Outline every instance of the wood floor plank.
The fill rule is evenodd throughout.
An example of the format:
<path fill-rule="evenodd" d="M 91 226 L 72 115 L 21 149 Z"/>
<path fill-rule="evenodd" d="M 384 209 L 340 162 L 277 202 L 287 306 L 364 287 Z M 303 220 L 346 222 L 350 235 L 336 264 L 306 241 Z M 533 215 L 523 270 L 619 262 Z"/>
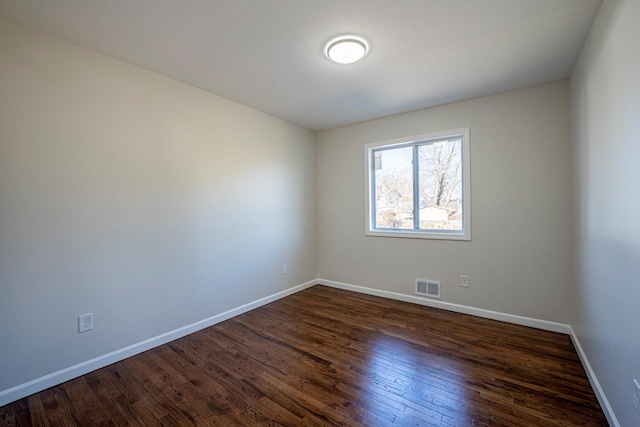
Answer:
<path fill-rule="evenodd" d="M 315 426 L 334 425 L 357 426 L 604 426 L 608 425 L 571 342 L 564 335 L 322 286 L 315 286 L 206 329 L 0 408 L 0 426 L 186 425 L 207 426 Z"/>

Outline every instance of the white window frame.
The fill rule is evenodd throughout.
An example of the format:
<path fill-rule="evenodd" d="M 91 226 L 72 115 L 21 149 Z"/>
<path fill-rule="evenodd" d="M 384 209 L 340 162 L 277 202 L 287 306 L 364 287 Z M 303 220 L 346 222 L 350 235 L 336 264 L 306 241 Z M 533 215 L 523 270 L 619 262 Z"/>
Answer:
<path fill-rule="evenodd" d="M 469 127 L 462 128 L 403 138 L 366 144 L 364 148 L 365 162 L 365 218 L 366 228 L 364 233 L 368 236 L 429 239 L 471 241 L 471 207 L 470 156 Z M 411 145 L 442 139 L 449 137 L 462 137 L 462 204 L 463 208 L 462 219 L 462 230 L 458 231 L 448 230 L 387 229 L 380 229 L 374 228 L 375 221 L 374 200 L 373 194 L 375 190 L 373 186 L 375 169 L 373 154 L 374 150 L 383 147 L 387 148 Z"/>

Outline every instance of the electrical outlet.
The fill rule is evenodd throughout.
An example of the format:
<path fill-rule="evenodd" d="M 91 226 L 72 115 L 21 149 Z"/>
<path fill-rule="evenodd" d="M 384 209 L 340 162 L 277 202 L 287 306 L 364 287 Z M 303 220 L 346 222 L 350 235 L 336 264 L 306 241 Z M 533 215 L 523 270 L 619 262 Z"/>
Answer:
<path fill-rule="evenodd" d="M 636 414 L 640 416 L 640 383 L 635 378 L 633 381 L 634 386 L 634 390 L 633 403 L 636 413 Z"/>
<path fill-rule="evenodd" d="M 469 276 L 465 275 L 461 275 L 460 278 L 460 286 L 463 287 L 469 287 Z"/>
<path fill-rule="evenodd" d="M 288 266 L 287 264 L 283 264 L 282 267 L 282 274 L 285 275 L 288 273 Z"/>
<path fill-rule="evenodd" d="M 94 326 L 93 325 L 93 313 L 89 313 L 87 314 L 79 315 L 78 318 L 78 333 L 80 333 L 88 331 L 93 330 Z"/>

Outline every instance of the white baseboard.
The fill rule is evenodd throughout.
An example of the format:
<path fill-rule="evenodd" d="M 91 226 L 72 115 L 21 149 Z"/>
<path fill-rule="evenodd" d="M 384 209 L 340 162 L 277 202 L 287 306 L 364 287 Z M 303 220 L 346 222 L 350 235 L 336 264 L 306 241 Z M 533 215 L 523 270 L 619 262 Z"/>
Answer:
<path fill-rule="evenodd" d="M 610 425 L 614 427 L 621 427 L 575 333 L 570 325 L 504 313 L 424 298 L 333 281 L 319 278 L 271 295 L 200 321 L 115 351 L 55 372 L 0 392 L 0 407 L 7 404 L 72 379 L 117 362 L 198 331 L 318 284 L 327 286 L 441 309 L 550 331 L 568 334 L 572 341 L 596 396 Z"/>
<path fill-rule="evenodd" d="M 570 336 L 582 364 L 592 387 L 610 426 L 617 427 L 621 427 L 606 396 L 593 370 L 577 336 L 572 328 L 570 326 Z"/>
<path fill-rule="evenodd" d="M 532 318 L 462 305 L 414 296 L 359 286 L 323 279 L 318 279 L 318 283 L 328 286 L 362 293 L 421 305 L 489 319 L 555 332 L 566 334 L 570 334 L 571 330 L 570 325 Z"/>
<path fill-rule="evenodd" d="M 493 311 L 435 300 L 426 299 L 415 296 L 353 285 L 324 279 L 317 279 L 318 283 L 326 286 L 358 292 L 417 304 L 500 321 L 566 334 L 570 337 L 596 396 L 609 423 L 613 427 L 620 427 L 612 408 L 592 368 L 576 334 L 570 325 Z"/>
<path fill-rule="evenodd" d="M 115 351 L 52 373 L 5 390 L 0 391 L 0 406 L 2 406 L 30 395 L 122 360 L 193 333 L 249 311 L 303 290 L 317 284 L 317 280 L 313 280 L 246 304 L 211 317 L 157 336 Z"/>

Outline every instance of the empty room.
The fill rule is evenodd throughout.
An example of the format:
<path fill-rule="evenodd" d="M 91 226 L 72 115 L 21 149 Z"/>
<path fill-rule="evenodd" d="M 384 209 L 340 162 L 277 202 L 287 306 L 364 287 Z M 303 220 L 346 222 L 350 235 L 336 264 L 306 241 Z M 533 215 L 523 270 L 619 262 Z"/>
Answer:
<path fill-rule="evenodd" d="M 182 1 L 0 0 L 0 426 L 189 425 L 236 426 L 640 426 L 640 195 L 635 187 L 640 181 L 640 0 L 186 0 Z"/>

